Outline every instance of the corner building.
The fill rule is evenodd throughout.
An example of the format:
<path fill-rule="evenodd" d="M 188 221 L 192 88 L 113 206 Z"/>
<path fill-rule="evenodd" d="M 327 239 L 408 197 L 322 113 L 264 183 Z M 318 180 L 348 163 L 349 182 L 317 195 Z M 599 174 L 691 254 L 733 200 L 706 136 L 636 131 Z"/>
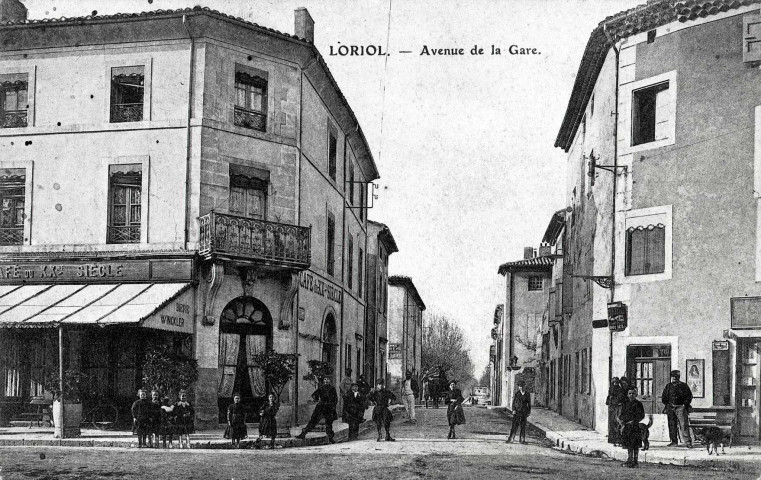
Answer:
<path fill-rule="evenodd" d="M 305 422 L 311 385 L 303 380 L 310 359 L 332 362 L 336 384 L 347 366 L 360 367 L 364 359 L 365 255 L 367 250 L 366 185 L 379 175 L 358 121 L 313 43 L 314 23 L 305 8 L 295 11 L 295 35 L 285 34 L 205 8 L 30 22 L 16 0 L 2 0 L 0 83 L 3 97 L 0 136 L 0 311 L 3 402 L 18 406 L 43 393 L 41 379 L 57 367 L 57 328 L 63 328 L 66 368 L 78 367 L 100 379 L 99 394 L 129 405 L 141 383 L 141 366 L 147 346 L 157 342 L 169 344 L 198 360 L 200 376 L 194 390 L 198 427 L 217 428 L 235 390 L 241 392 L 253 422 L 268 385 L 250 357 L 266 349 L 300 354 L 298 373 L 283 394 L 282 423 Z"/>

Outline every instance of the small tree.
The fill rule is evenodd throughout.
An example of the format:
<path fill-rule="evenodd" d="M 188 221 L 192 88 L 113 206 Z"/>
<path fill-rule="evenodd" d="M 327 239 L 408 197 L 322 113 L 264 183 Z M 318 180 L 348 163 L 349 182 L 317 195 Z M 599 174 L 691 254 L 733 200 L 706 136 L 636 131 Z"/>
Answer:
<path fill-rule="evenodd" d="M 198 379 L 197 360 L 173 351 L 171 347 L 164 345 L 156 345 L 149 349 L 144 361 L 142 379 L 146 387 L 157 390 L 165 394 L 177 395 L 179 391 L 188 389 Z"/>
<path fill-rule="evenodd" d="M 63 398 L 66 403 L 81 403 L 85 400 L 91 399 L 95 394 L 92 388 L 92 379 L 86 374 L 80 371 L 68 369 L 64 371 L 63 378 Z M 60 401 L 61 394 L 59 374 L 58 369 L 54 369 L 48 375 L 45 380 L 45 389 L 52 393 L 54 400 Z"/>
<path fill-rule="evenodd" d="M 277 353 L 273 349 L 265 352 L 257 354 L 253 356 L 253 363 L 263 370 L 263 374 L 276 397 L 279 401 L 282 392 L 284 388 L 293 377 L 296 371 L 298 358 L 298 354 Z"/>
<path fill-rule="evenodd" d="M 327 362 L 316 360 L 309 360 L 308 363 L 309 373 L 302 378 L 308 381 L 318 388 L 324 378 L 330 376 L 333 372 L 333 366 Z"/>

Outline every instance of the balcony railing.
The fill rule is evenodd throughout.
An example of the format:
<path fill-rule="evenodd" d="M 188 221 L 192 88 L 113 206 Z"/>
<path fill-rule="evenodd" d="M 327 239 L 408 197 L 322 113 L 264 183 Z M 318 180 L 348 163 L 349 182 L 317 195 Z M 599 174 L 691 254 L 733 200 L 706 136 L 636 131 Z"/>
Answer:
<path fill-rule="evenodd" d="M 234 125 L 265 132 L 266 130 L 266 114 L 249 110 L 236 106 L 234 110 Z"/>
<path fill-rule="evenodd" d="M 110 123 L 134 122 L 143 121 L 143 103 L 124 103 L 122 104 L 112 104 L 111 106 Z"/>
<path fill-rule="evenodd" d="M 2 112 L 2 117 L 1 115 L 0 120 L 2 123 L 1 128 L 18 128 L 27 126 L 27 110 L 7 110 Z"/>
<path fill-rule="evenodd" d="M 108 226 L 108 236 L 107 243 L 111 244 L 130 243 L 140 243 L 140 226 Z"/>
<path fill-rule="evenodd" d="M 200 218 L 200 255 L 207 259 L 218 257 L 267 263 L 275 265 L 305 269 L 311 265 L 311 228 L 273 222 L 233 215 L 212 212 Z"/>
<path fill-rule="evenodd" d="M 23 245 L 23 225 L 18 227 L 0 228 L 0 245 Z"/>

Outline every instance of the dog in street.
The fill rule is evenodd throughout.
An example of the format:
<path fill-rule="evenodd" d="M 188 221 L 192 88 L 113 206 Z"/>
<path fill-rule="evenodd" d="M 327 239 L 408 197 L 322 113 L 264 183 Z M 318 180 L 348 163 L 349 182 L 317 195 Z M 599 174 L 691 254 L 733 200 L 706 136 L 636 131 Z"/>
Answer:
<path fill-rule="evenodd" d="M 712 426 L 701 429 L 701 435 L 703 439 L 703 443 L 707 448 L 708 454 L 716 453 L 718 455 L 718 447 L 720 443 L 722 448 L 722 453 L 725 453 L 724 447 L 726 442 L 725 441 L 729 442 L 728 434 L 718 427 Z"/>
<path fill-rule="evenodd" d="M 643 445 L 642 451 L 649 450 L 649 441 L 649 430 L 653 423 L 653 417 L 651 413 L 648 417 L 648 424 L 640 423 L 639 424 Z"/>

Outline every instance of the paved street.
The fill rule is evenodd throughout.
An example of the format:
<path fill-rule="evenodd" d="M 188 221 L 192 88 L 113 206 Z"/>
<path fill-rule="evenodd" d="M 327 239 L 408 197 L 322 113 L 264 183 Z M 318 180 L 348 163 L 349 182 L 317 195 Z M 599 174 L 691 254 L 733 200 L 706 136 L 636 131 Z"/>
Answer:
<path fill-rule="evenodd" d="M 497 411 L 469 407 L 466 411 L 468 424 L 459 428 L 457 440 L 447 441 L 446 409 L 419 409 L 417 426 L 396 421 L 391 428 L 397 442 L 377 442 L 374 430 L 363 434 L 359 442 L 271 451 L 179 450 L 147 450 L 91 448 L 15 447 L 0 448 L 0 479 L 90 479 L 103 478 L 126 479 L 150 478 L 214 479 L 279 478 L 412 479 L 418 478 L 457 479 L 497 479 L 501 478 L 534 479 L 572 478 L 721 479 L 758 478 L 760 472 L 731 472 L 668 466 L 643 465 L 637 470 L 622 468 L 619 463 L 597 458 L 577 456 L 551 449 L 538 432 L 530 432 L 528 445 L 504 443 L 508 425 L 506 417 Z"/>

